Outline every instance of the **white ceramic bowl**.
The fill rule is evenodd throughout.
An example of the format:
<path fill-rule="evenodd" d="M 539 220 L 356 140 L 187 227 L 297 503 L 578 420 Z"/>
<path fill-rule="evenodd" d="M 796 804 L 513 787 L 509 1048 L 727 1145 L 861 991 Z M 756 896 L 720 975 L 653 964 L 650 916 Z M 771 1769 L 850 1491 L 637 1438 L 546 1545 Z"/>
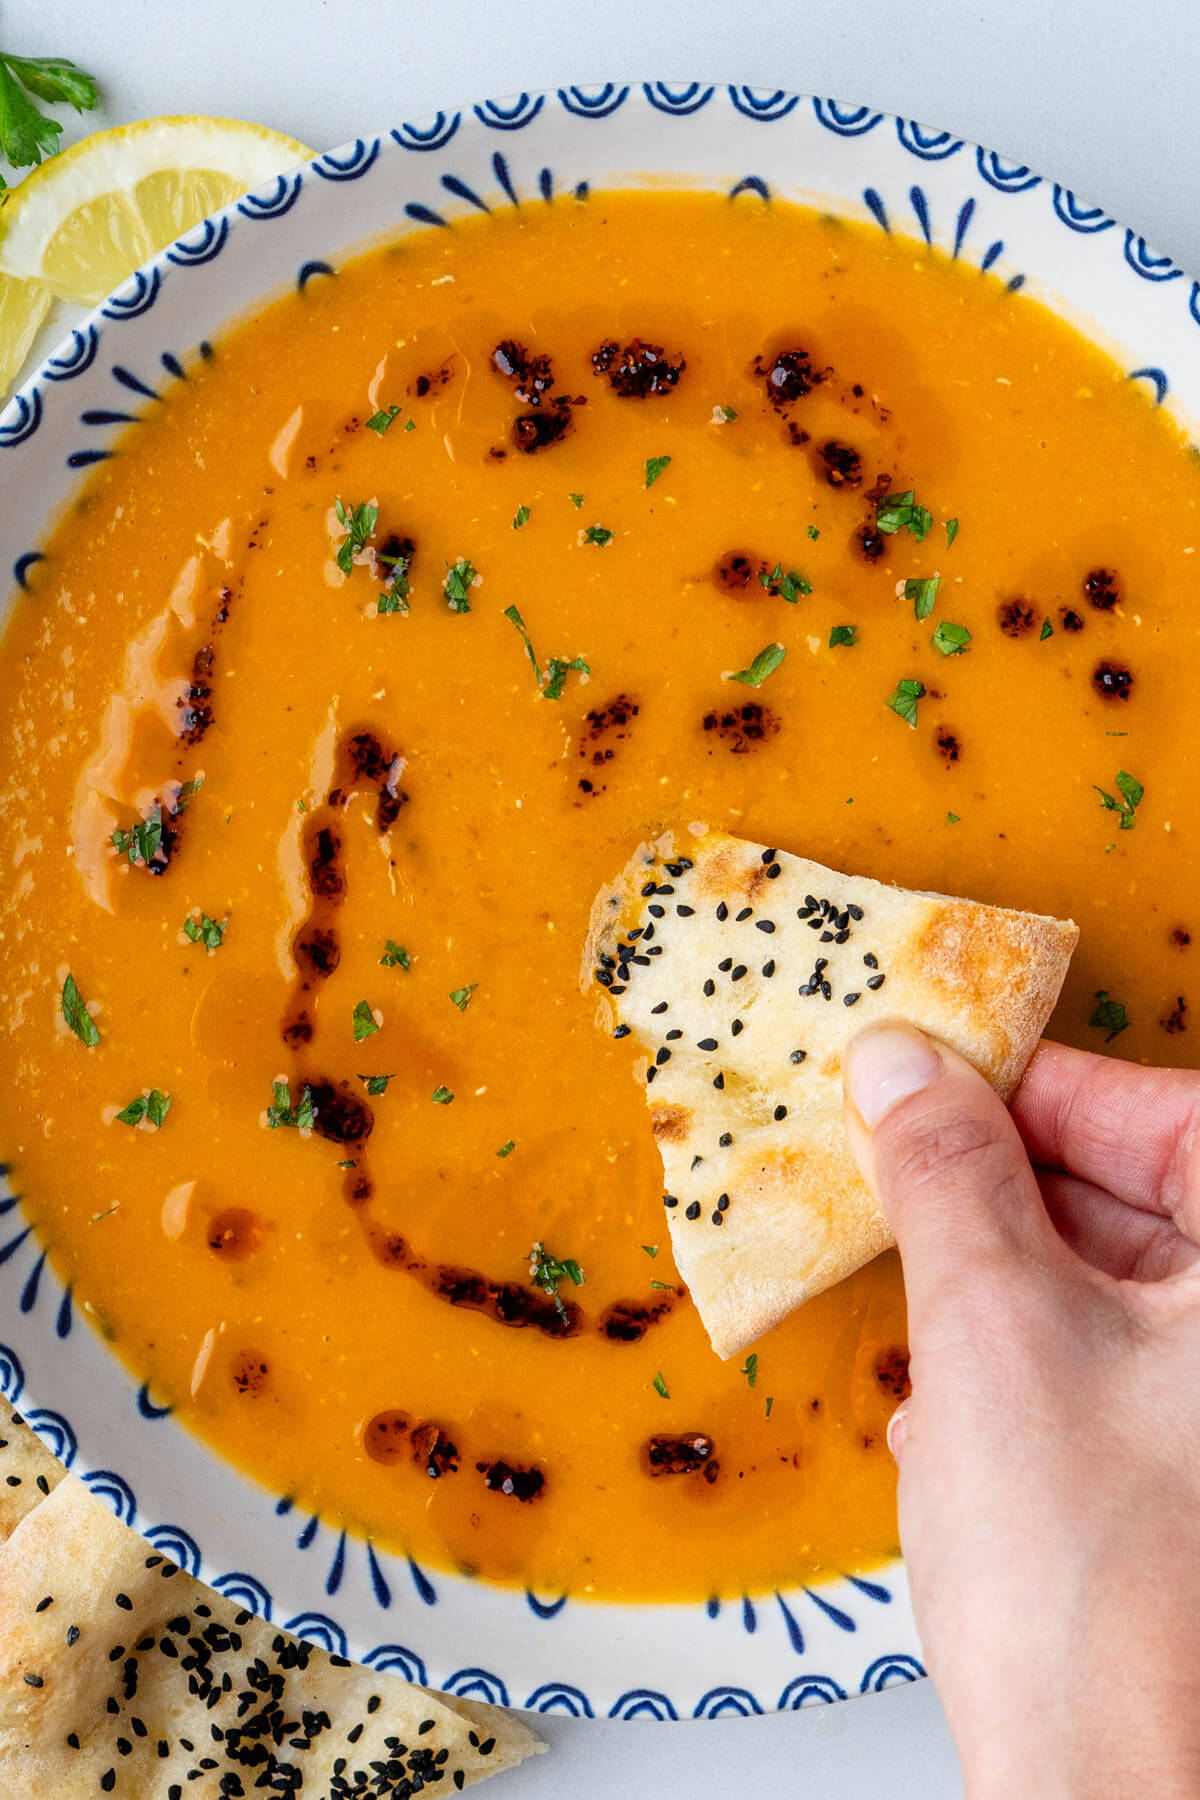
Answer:
<path fill-rule="evenodd" d="M 447 227 L 470 210 L 553 205 L 562 194 L 655 182 L 797 199 L 922 238 L 1064 311 L 1182 414 L 1200 414 L 1200 286 L 1099 210 L 1025 168 L 913 122 L 817 99 L 740 88 L 647 84 L 518 96 L 407 125 L 318 158 L 206 221 L 125 282 L 51 355 L 0 416 L 0 565 L 37 595 L 39 545 L 83 470 L 111 453 L 125 422 L 182 379 L 209 340 L 261 300 L 321 274 L 378 237 Z M 11 1190 L 0 1189 L 0 1387 L 63 1461 L 158 1549 L 239 1602 L 322 1646 L 459 1694 L 571 1715 L 668 1718 L 763 1712 L 870 1691 L 923 1674 L 903 1569 L 719 1605 L 617 1606 L 511 1591 L 423 1568 L 357 1540 L 250 1482 L 185 1433 L 108 1352 L 53 1273 Z"/>

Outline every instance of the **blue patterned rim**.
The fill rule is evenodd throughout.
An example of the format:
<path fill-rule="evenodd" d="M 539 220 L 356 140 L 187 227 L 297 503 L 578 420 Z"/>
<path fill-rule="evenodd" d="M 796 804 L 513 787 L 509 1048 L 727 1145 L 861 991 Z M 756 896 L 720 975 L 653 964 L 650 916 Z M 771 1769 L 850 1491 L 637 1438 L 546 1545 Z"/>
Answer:
<path fill-rule="evenodd" d="M 731 85 L 643 83 L 517 95 L 361 138 L 275 179 L 195 228 L 130 277 L 60 344 L 0 414 L 0 449 L 19 453 L 8 465 L 0 544 L 17 588 L 37 593 L 44 552 L 35 547 L 84 470 L 119 452 L 120 433 L 212 352 L 210 341 L 229 321 L 288 285 L 335 279 L 340 260 L 385 233 L 448 228 L 470 212 L 543 205 L 652 177 L 724 192 L 738 205 L 799 198 L 919 239 L 1041 298 L 1081 323 L 1163 402 L 1199 412 L 1200 285 L 1103 212 L 1022 166 L 950 135 L 864 107 Z M 324 1648 L 458 1695 L 574 1716 L 667 1719 L 759 1714 L 871 1692 L 923 1675 L 903 1568 L 699 1606 L 599 1606 L 565 1595 L 522 1594 L 435 1571 L 358 1538 L 247 1481 L 191 1437 L 79 1322 L 71 1289 L 61 1285 L 0 1167 L 0 1390 L 67 1466 L 162 1553 L 243 1606 Z"/>

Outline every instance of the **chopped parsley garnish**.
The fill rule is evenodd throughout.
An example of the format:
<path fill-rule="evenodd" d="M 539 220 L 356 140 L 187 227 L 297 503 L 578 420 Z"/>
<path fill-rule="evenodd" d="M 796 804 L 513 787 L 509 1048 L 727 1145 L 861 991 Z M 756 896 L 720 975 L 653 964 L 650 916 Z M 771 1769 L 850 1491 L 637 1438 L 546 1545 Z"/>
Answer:
<path fill-rule="evenodd" d="M 201 775 L 190 779 L 181 786 L 177 797 L 174 810 L 178 813 L 185 811 L 190 801 L 204 787 L 205 777 Z"/>
<path fill-rule="evenodd" d="M 395 405 L 390 405 L 385 409 L 377 411 L 366 423 L 366 428 L 381 436 L 385 434 L 400 415 L 401 409 Z"/>
<path fill-rule="evenodd" d="M 766 645 L 755 657 L 749 668 L 728 674 L 726 678 L 755 688 L 759 687 L 784 660 L 786 655 L 785 647 L 779 642 Z"/>
<path fill-rule="evenodd" d="M 416 421 L 410 417 L 406 421 L 403 429 L 406 432 L 411 432 L 416 430 Z"/>
<path fill-rule="evenodd" d="M 184 933 L 191 942 L 203 944 L 206 949 L 214 951 L 222 947 L 229 919 L 218 922 L 202 911 L 199 921 L 190 916 L 183 923 Z"/>
<path fill-rule="evenodd" d="M 917 721 L 919 700 L 924 696 L 926 691 L 923 683 L 916 679 L 901 679 L 895 691 L 886 699 L 886 705 L 893 710 L 915 730 Z"/>
<path fill-rule="evenodd" d="M 736 420 L 738 416 L 737 411 L 727 404 L 720 404 L 715 410 L 715 414 L 719 414 L 722 421 L 727 422 L 732 422 Z"/>
<path fill-rule="evenodd" d="M 793 570 L 784 573 L 781 563 L 777 562 L 769 573 L 760 571 L 758 578 L 760 585 L 771 594 L 780 596 L 789 603 L 796 604 L 801 595 L 809 595 L 812 591 L 811 584 L 799 571 Z"/>
<path fill-rule="evenodd" d="M 477 572 L 468 559 L 458 559 L 448 570 L 444 583 L 443 591 L 450 610 L 456 613 L 470 613 L 469 589 L 477 577 Z"/>
<path fill-rule="evenodd" d="M 807 534 L 810 540 L 815 541 L 819 540 L 821 534 L 819 528 L 812 524 L 807 527 Z"/>
<path fill-rule="evenodd" d="M 297 1104 L 293 1107 L 289 1083 L 285 1079 L 272 1082 L 273 1104 L 267 1108 L 267 1124 L 270 1129 L 289 1128 L 308 1130 L 313 1129 L 315 1114 L 309 1088 L 305 1085 L 301 1090 Z"/>
<path fill-rule="evenodd" d="M 663 1376 L 661 1370 L 656 1372 L 652 1385 L 654 1389 L 662 1398 L 669 1399 L 670 1395 Z"/>
<path fill-rule="evenodd" d="M 750 1388 L 754 1388 L 756 1384 L 758 1371 L 758 1358 L 757 1353 L 750 1353 L 745 1364 L 739 1372 L 746 1376 Z"/>
<path fill-rule="evenodd" d="M 1119 830 L 1130 830 L 1134 828 L 1136 810 L 1144 795 L 1144 786 L 1124 770 L 1117 772 L 1116 783 L 1120 798 L 1116 798 L 1098 786 L 1094 789 L 1100 795 L 1103 809 L 1119 813 Z"/>
<path fill-rule="evenodd" d="M 389 939 L 386 943 L 384 955 L 380 959 L 380 966 L 389 967 L 400 967 L 408 971 L 412 963 L 408 951 L 402 946 Z"/>
<path fill-rule="evenodd" d="M 447 1105 L 453 1102 L 454 1097 L 453 1092 L 443 1085 L 439 1085 L 434 1091 L 431 1097 L 433 1103 L 441 1105 Z"/>
<path fill-rule="evenodd" d="M 915 503 L 913 489 L 901 494 L 890 494 L 877 502 L 876 513 L 876 527 L 885 534 L 892 535 L 906 528 L 919 542 L 924 540 L 932 527 L 932 516 L 927 508 Z"/>
<path fill-rule="evenodd" d="M 411 591 L 408 573 L 412 554 L 411 550 L 393 555 L 379 553 L 377 557 L 379 563 L 390 569 L 390 574 L 385 584 L 385 591 L 377 602 L 377 615 L 408 614 L 408 601 Z"/>
<path fill-rule="evenodd" d="M 925 578 L 908 578 L 904 584 L 904 598 L 913 601 L 915 618 L 919 622 L 925 620 L 932 612 L 940 583 L 940 574 Z"/>
<path fill-rule="evenodd" d="M 949 810 L 946 815 L 946 824 L 953 824 L 961 822 L 960 817 Z"/>
<path fill-rule="evenodd" d="M 1039 641 L 1044 641 L 1054 634 L 1054 628 L 1049 618 L 1046 618 L 1043 622 L 1039 635 Z"/>
<path fill-rule="evenodd" d="M 535 672 L 542 697 L 556 701 L 561 698 L 568 673 L 577 672 L 585 675 L 590 674 L 590 666 L 580 655 L 570 660 L 554 657 L 549 658 L 544 672 L 540 666 L 522 617 L 517 607 L 513 605 L 505 609 L 504 615 L 516 628 L 523 640 L 529 660 Z"/>
<path fill-rule="evenodd" d="M 671 455 L 661 455 L 646 459 L 645 468 L 645 488 L 650 489 L 672 461 Z"/>
<path fill-rule="evenodd" d="M 837 625 L 832 628 L 829 640 L 829 648 L 844 646 L 852 646 L 856 643 L 857 635 L 857 626 Z"/>
<path fill-rule="evenodd" d="M 515 1147 L 515 1140 L 508 1140 L 505 1144 L 498 1149 L 496 1153 L 497 1157 L 501 1158 L 505 1158 L 511 1154 Z"/>
<path fill-rule="evenodd" d="M 567 1310 L 558 1293 L 558 1286 L 561 1281 L 568 1279 L 576 1286 L 584 1285 L 584 1276 L 578 1262 L 573 1259 L 557 1259 L 547 1253 L 541 1241 L 534 1244 L 530 1253 L 530 1278 L 548 1297 L 552 1298 L 561 1317 L 567 1318 Z"/>
<path fill-rule="evenodd" d="M 584 536 L 585 543 L 604 547 L 608 545 L 614 536 L 613 531 L 600 525 L 595 524 L 587 527 Z"/>
<path fill-rule="evenodd" d="M 119 856 L 125 856 L 131 866 L 139 862 L 147 866 L 158 856 L 162 843 L 163 827 L 161 806 L 156 803 L 147 819 L 128 830 L 115 829 L 110 840 Z"/>
<path fill-rule="evenodd" d="M 377 1033 L 380 1027 L 368 1002 L 364 998 L 355 1005 L 352 1017 L 354 1041 L 359 1042 Z"/>
<path fill-rule="evenodd" d="M 368 1096 L 378 1096 L 386 1094 L 387 1089 L 391 1080 L 395 1079 L 395 1075 L 375 1075 L 371 1076 L 360 1074 L 358 1078 L 364 1083 Z"/>
<path fill-rule="evenodd" d="M 348 513 L 340 496 L 335 499 L 335 511 L 338 522 L 343 526 L 347 534 L 336 554 L 337 567 L 348 576 L 351 572 L 355 555 L 364 549 L 373 535 L 378 518 L 379 509 L 377 505 L 364 503 L 353 506 Z"/>
<path fill-rule="evenodd" d="M 1126 1008 L 1123 1003 L 1112 999 L 1107 990 L 1097 990 L 1095 997 L 1098 1003 L 1096 1008 L 1088 1022 L 1089 1026 L 1104 1030 L 1107 1034 L 1104 1042 L 1109 1043 L 1127 1027 L 1129 1022 Z"/>
<path fill-rule="evenodd" d="M 653 1278 L 649 1284 L 652 1291 L 660 1291 L 673 1292 L 674 1290 L 672 1283 L 663 1282 Z"/>
<path fill-rule="evenodd" d="M 161 1129 L 172 1102 L 170 1096 L 153 1087 L 148 1096 L 141 1095 L 129 1102 L 116 1116 L 117 1121 L 136 1126 L 146 1119 L 155 1130 Z"/>
<path fill-rule="evenodd" d="M 765 1418 L 770 1419 L 773 1406 L 773 1396 L 767 1396 L 765 1402 Z"/>
<path fill-rule="evenodd" d="M 582 493 L 570 492 L 569 497 L 576 510 L 581 509 L 584 497 Z"/>
<path fill-rule="evenodd" d="M 656 1258 L 658 1253 L 658 1245 L 649 1245 L 643 1244 L 640 1248 L 652 1259 Z"/>
<path fill-rule="evenodd" d="M 971 639 L 971 632 L 965 627 L 951 622 L 941 621 L 936 627 L 931 640 L 935 648 L 945 657 L 964 653 L 968 650 Z"/>
<path fill-rule="evenodd" d="M 530 516 L 530 509 L 524 505 L 520 505 L 517 510 L 512 523 L 512 528 L 515 530 L 521 528 L 527 523 Z"/>
<path fill-rule="evenodd" d="M 945 522 L 945 530 L 948 549 L 952 545 L 959 531 L 959 522 L 956 517 L 950 519 Z"/>
<path fill-rule="evenodd" d="M 449 995 L 450 1000 L 460 1012 L 464 1012 L 469 1004 L 472 995 L 478 984 L 472 984 L 452 991 Z"/>
<path fill-rule="evenodd" d="M 0 52 L 0 154 L 15 167 L 35 165 L 57 152 L 62 125 L 44 115 L 35 102 L 69 104 L 79 113 L 96 108 L 98 95 L 95 79 L 64 58 L 25 58 Z M 0 191 L 7 186 L 0 176 Z"/>
<path fill-rule="evenodd" d="M 64 981 L 61 994 L 61 1006 L 64 1019 L 68 1027 L 90 1050 L 100 1043 L 100 1033 L 88 1010 L 72 974 L 68 973 Z"/>

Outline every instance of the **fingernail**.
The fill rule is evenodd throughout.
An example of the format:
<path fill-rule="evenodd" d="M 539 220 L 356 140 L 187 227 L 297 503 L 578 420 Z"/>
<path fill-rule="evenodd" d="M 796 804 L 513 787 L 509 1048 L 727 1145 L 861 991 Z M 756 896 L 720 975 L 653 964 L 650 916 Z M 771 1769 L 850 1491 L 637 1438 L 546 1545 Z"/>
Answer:
<path fill-rule="evenodd" d="M 897 1026 L 882 1025 L 860 1033 L 848 1047 L 845 1081 L 850 1099 L 867 1128 L 872 1130 L 896 1104 L 929 1085 L 939 1073 L 940 1059 L 930 1042 L 918 1031 Z"/>
<path fill-rule="evenodd" d="M 889 1421 L 886 1432 L 886 1439 L 889 1451 L 895 1462 L 899 1464 L 909 1429 L 909 1411 L 907 1401 L 894 1412 Z"/>

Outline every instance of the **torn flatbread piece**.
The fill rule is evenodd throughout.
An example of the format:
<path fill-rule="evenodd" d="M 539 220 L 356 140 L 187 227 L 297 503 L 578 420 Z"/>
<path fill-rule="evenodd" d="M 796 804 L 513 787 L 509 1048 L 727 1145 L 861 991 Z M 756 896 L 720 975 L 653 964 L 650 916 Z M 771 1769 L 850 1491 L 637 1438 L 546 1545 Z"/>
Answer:
<path fill-rule="evenodd" d="M 869 1021 L 898 1016 L 933 1034 L 975 1064 L 1007 1102 L 1014 1091 L 1057 998 L 1079 933 L 1073 923 L 885 885 L 723 834 L 698 830 L 640 847 L 613 886 L 602 891 L 594 906 L 583 975 L 608 993 L 618 1037 L 631 1036 L 649 1061 L 639 1065 L 665 1173 L 665 1200 L 677 1266 L 720 1357 L 736 1354 L 808 1299 L 847 1276 L 894 1241 L 854 1163 L 843 1126 L 841 1066 L 849 1038 Z"/>
<path fill-rule="evenodd" d="M 60 1800 L 235 1800 L 263 1793 L 315 1800 L 406 1800 L 420 1792 L 453 1794 L 545 1748 L 516 1714 L 450 1695 L 437 1694 L 314 1648 L 250 1614 L 186 1575 L 123 1524 L 78 1480 L 58 1470 L 58 1483 L 44 1496 L 35 1482 L 26 1498 L 35 1500 L 0 1549 L 0 1794 Z M 21 1470 L 53 1462 L 21 1420 L 6 1410 L 0 1471 Z"/>

